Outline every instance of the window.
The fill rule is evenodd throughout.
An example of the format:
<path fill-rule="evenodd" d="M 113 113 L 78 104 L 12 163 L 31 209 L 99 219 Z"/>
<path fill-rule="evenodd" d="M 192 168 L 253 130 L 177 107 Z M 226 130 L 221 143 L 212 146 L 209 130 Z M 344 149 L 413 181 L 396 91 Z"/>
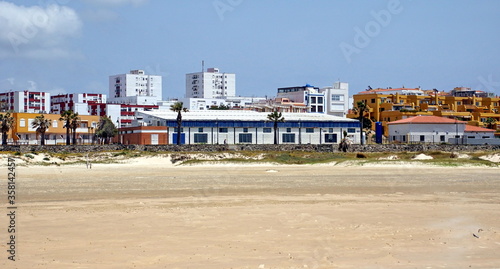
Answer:
<path fill-rule="evenodd" d="M 282 136 L 283 143 L 295 143 L 295 134 L 291 133 L 284 133 Z"/>
<path fill-rule="evenodd" d="M 349 133 L 355 133 L 356 131 L 356 129 L 354 128 L 348 128 L 347 131 Z"/>
<path fill-rule="evenodd" d="M 392 139 L 394 141 L 396 141 L 396 136 L 393 136 Z"/>
<path fill-rule="evenodd" d="M 21 118 L 20 121 L 20 127 L 26 127 L 26 124 L 25 119 Z"/>
<path fill-rule="evenodd" d="M 178 128 L 174 128 L 174 133 L 178 133 Z M 180 129 L 181 133 L 185 132 L 184 131 L 183 128 Z"/>
<path fill-rule="evenodd" d="M 332 101 L 344 101 L 344 96 L 342 95 L 332 95 L 331 98 Z"/>
<path fill-rule="evenodd" d="M 329 132 L 328 130 L 329 133 L 333 133 L 333 128 L 329 128 Z"/>
<path fill-rule="evenodd" d="M 194 143 L 207 143 L 208 139 L 208 134 L 203 133 L 201 134 L 194 134 Z"/>
<path fill-rule="evenodd" d="M 203 128 L 198 128 L 198 132 L 201 133 L 203 133 Z"/>
<path fill-rule="evenodd" d="M 219 128 L 219 132 L 222 133 L 228 133 L 228 128 Z"/>
<path fill-rule="evenodd" d="M 442 135 L 440 137 L 440 142 L 445 142 L 445 137 L 446 136 Z"/>
<path fill-rule="evenodd" d="M 286 128 L 286 132 L 289 133 L 291 133 L 291 128 Z"/>
<path fill-rule="evenodd" d="M 243 132 L 246 133 L 248 133 L 248 128 L 243 128 Z"/>
<path fill-rule="evenodd" d="M 337 143 L 337 134 L 325 134 L 325 143 Z"/>
<path fill-rule="evenodd" d="M 425 135 L 420 135 L 420 142 L 424 142 L 425 140 Z"/>
<path fill-rule="evenodd" d="M 318 111 L 320 113 L 324 112 L 323 111 L 323 106 L 318 106 L 317 112 Z"/>
<path fill-rule="evenodd" d="M 322 104 L 323 102 L 323 97 L 318 97 L 317 102 L 317 103 Z"/>
<path fill-rule="evenodd" d="M 311 103 L 316 103 L 316 97 L 311 97 Z"/>
<path fill-rule="evenodd" d="M 314 128 L 306 128 L 306 133 L 314 133 Z"/>
<path fill-rule="evenodd" d="M 371 103 L 375 103 L 376 99 L 371 99 Z"/>
<path fill-rule="evenodd" d="M 263 133 L 271 133 L 272 132 L 272 128 L 263 128 Z"/>
<path fill-rule="evenodd" d="M 239 136 L 239 143 L 252 143 L 252 134 L 248 133 L 240 133 Z"/>

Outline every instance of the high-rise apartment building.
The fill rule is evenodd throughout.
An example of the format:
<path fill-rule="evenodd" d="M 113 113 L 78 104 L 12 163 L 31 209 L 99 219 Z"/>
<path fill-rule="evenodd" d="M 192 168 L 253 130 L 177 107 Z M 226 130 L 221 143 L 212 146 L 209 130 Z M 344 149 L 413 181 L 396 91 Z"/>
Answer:
<path fill-rule="evenodd" d="M 206 72 L 205 71 L 196 73 L 192 73 L 186 74 L 186 98 L 222 98 L 231 97 L 236 95 L 236 87 L 235 85 L 236 75 L 232 73 L 221 73 L 218 68 L 208 68 Z"/>
<path fill-rule="evenodd" d="M 158 101 L 161 101 L 162 97 L 162 77 L 154 75 L 146 75 L 143 70 L 133 70 L 126 74 L 113 75 L 109 77 L 109 91 L 108 102 L 113 103 L 144 105 L 156 105 Z"/>

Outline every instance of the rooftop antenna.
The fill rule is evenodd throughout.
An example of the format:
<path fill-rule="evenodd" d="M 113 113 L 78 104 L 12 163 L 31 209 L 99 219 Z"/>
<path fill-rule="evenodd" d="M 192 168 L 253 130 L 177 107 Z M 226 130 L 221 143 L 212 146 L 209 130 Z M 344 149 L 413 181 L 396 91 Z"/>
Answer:
<path fill-rule="evenodd" d="M 202 74 L 204 71 L 204 60 L 202 60 Z"/>

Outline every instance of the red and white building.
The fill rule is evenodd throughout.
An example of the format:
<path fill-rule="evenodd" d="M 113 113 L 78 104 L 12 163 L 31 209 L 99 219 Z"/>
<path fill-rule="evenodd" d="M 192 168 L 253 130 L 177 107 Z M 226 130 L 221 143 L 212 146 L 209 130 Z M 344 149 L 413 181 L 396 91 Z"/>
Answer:
<path fill-rule="evenodd" d="M 58 114 L 64 111 L 69 110 L 76 112 L 80 115 L 97 115 L 90 113 L 89 105 L 99 103 L 106 103 L 106 94 L 90 93 L 72 93 L 70 94 L 64 94 L 56 95 L 51 97 L 51 113 Z"/>
<path fill-rule="evenodd" d="M 22 113 L 46 113 L 50 111 L 50 93 L 45 92 L 31 91 L 25 90 L 27 91 L 12 91 L 0 93 L 0 101 L 2 104 L 2 110 L 9 110 Z"/>

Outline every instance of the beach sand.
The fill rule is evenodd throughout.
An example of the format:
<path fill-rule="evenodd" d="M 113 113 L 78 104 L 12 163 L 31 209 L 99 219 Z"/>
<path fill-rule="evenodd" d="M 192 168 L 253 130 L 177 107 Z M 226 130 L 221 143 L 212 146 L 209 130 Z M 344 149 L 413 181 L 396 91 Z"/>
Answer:
<path fill-rule="evenodd" d="M 7 260 L 7 204 L 2 197 L 3 213 L 0 222 L 0 268 L 218 268 L 434 268 L 500 268 L 500 169 L 480 167 L 437 167 L 405 165 L 364 167 L 360 166 L 342 167 L 330 165 L 233 165 L 173 166 L 167 158 L 141 158 L 125 164 L 94 164 L 91 170 L 84 165 L 17 167 L 16 262 Z M 6 179 L 2 179 L 1 192 L 6 193 Z"/>

